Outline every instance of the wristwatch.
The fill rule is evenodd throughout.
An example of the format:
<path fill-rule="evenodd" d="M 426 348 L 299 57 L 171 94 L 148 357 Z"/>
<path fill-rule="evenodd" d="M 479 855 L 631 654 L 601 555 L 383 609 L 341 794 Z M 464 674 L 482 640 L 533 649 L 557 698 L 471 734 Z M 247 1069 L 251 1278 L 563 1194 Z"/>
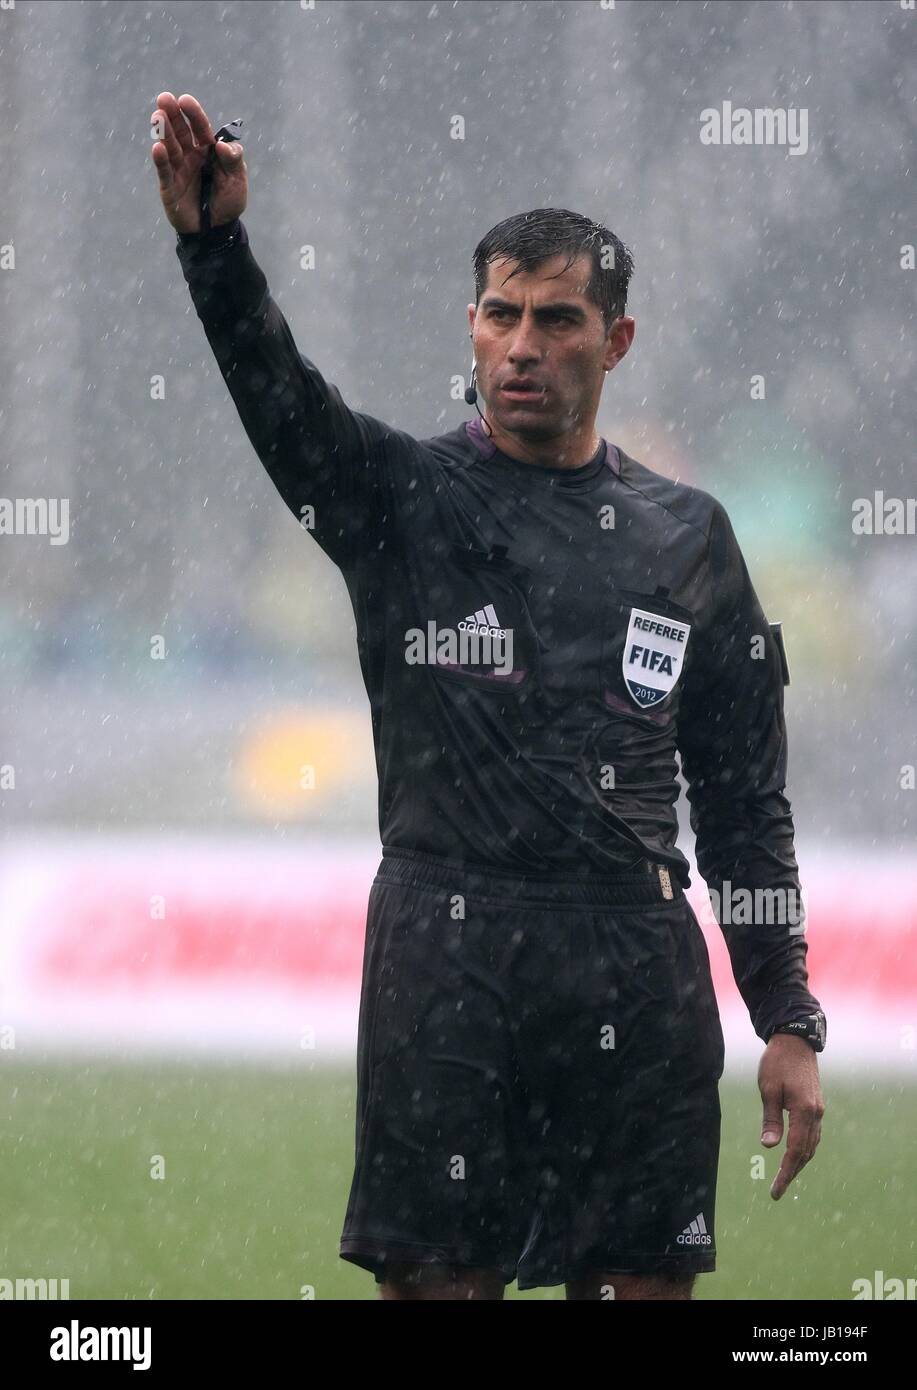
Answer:
<path fill-rule="evenodd" d="M 819 1053 L 823 1051 L 826 1043 L 826 1018 L 823 1011 L 819 1010 L 814 1013 L 789 1023 L 780 1024 L 771 1030 L 768 1040 L 776 1034 L 788 1034 L 803 1037 L 813 1047 L 814 1051 Z"/>

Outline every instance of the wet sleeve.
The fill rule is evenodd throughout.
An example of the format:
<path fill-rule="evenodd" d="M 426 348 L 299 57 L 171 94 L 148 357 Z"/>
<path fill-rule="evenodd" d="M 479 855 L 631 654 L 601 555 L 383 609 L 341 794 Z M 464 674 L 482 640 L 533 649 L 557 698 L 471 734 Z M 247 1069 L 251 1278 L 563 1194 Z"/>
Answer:
<path fill-rule="evenodd" d="M 689 640 L 695 644 L 686 671 L 679 716 L 679 749 L 696 840 L 695 855 L 729 951 L 733 972 L 756 1032 L 765 1042 L 774 1026 L 814 1012 L 821 1005 L 808 989 L 804 922 L 790 802 L 786 798 L 787 742 L 783 704 L 783 669 L 780 651 L 756 595 L 729 519 L 721 506 L 716 503 L 708 537 L 708 603 Z"/>
<path fill-rule="evenodd" d="M 270 293 L 265 277 L 253 256 L 244 224 L 237 218 L 206 233 L 179 235 L 176 250 L 192 301 L 253 448 L 287 506 L 333 560 L 346 571 L 367 547 L 378 545 L 384 507 L 380 462 L 383 444 L 400 433 L 374 418 L 351 409 L 314 363 L 299 352 L 289 326 Z"/>

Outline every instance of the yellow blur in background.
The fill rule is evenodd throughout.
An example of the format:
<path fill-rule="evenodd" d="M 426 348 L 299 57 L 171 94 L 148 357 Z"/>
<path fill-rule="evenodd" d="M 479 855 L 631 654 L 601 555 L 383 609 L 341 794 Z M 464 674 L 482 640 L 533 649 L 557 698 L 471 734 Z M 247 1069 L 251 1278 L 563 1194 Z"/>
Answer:
<path fill-rule="evenodd" d="M 350 784 L 361 783 L 376 776 L 370 722 L 365 710 L 352 713 L 304 707 L 286 707 L 259 724 L 243 742 L 235 773 L 236 794 L 246 810 L 263 818 L 293 820 L 308 816 L 311 811 Z"/>

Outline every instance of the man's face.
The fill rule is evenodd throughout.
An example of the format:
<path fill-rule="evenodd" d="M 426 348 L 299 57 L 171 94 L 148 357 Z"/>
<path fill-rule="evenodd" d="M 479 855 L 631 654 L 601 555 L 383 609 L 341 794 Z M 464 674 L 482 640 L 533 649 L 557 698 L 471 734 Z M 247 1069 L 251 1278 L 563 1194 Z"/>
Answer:
<path fill-rule="evenodd" d="M 564 269 L 568 257 L 559 253 L 531 272 L 521 271 L 507 278 L 519 262 L 512 260 L 493 261 L 488 267 L 488 283 L 477 307 L 468 305 L 480 392 L 486 401 L 488 417 L 509 433 L 534 441 L 555 438 L 573 430 L 593 427 L 605 374 L 625 355 L 633 336 L 634 320 L 620 317 L 607 335 L 601 310 L 585 295 L 593 264 L 585 253 Z"/>

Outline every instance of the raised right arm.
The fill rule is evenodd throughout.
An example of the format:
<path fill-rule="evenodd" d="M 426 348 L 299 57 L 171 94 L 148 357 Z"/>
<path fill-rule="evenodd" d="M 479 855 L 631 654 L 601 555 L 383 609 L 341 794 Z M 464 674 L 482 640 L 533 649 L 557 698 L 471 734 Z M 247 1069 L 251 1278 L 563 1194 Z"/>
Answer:
<path fill-rule="evenodd" d="M 378 544 L 378 529 L 385 506 L 376 446 L 394 432 L 380 421 L 350 409 L 335 386 L 327 382 L 315 364 L 299 352 L 287 322 L 269 292 L 265 277 L 252 254 L 244 224 L 238 219 L 201 236 L 180 236 L 177 252 L 197 312 L 251 444 L 284 501 L 331 558 L 343 568 L 351 566 L 365 547 Z"/>
<path fill-rule="evenodd" d="M 247 203 L 247 177 L 240 147 L 218 145 L 211 201 L 213 230 L 201 235 L 198 208 L 201 166 L 214 130 L 195 98 L 162 93 L 153 120 L 163 134 L 153 147 L 164 211 L 178 234 L 177 253 L 198 315 L 253 448 L 289 508 L 336 563 L 345 568 L 353 565 L 362 549 L 377 545 L 385 508 L 378 446 L 397 431 L 372 417 L 351 410 L 311 360 L 299 353 L 287 322 L 271 296 L 264 275 L 253 256 L 240 215 Z"/>

